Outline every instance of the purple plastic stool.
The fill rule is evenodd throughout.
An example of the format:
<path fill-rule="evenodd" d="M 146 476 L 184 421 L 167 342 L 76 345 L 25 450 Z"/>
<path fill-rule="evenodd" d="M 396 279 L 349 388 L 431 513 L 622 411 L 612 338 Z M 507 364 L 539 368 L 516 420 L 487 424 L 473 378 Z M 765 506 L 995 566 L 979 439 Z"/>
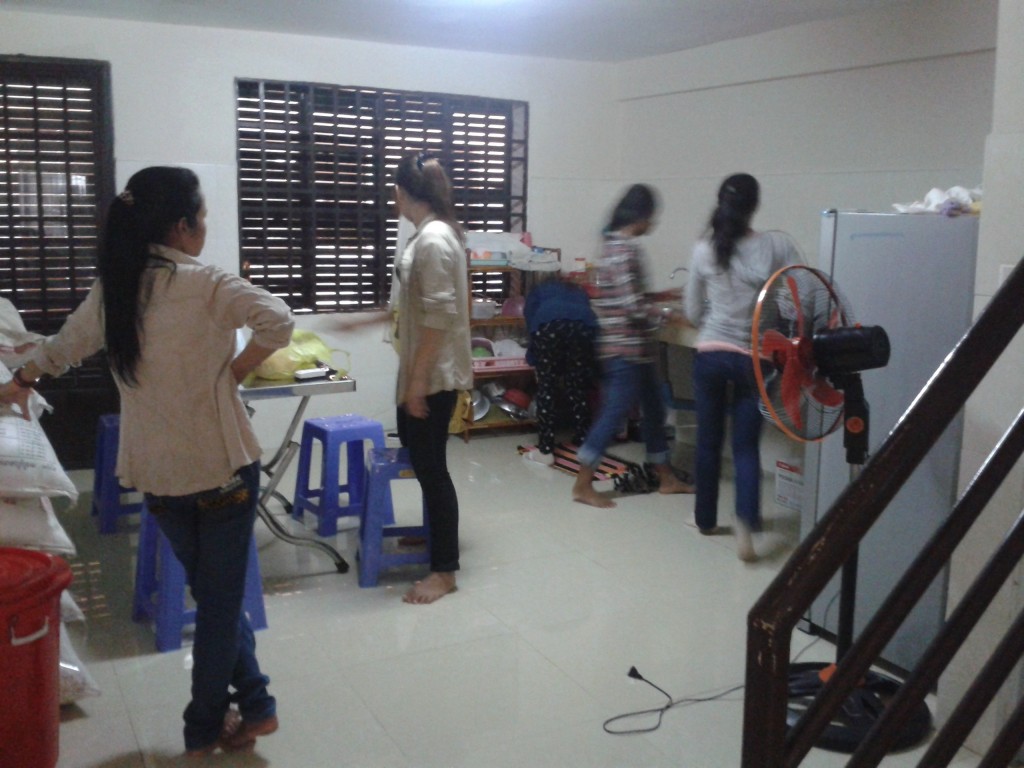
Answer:
<path fill-rule="evenodd" d="M 163 652 L 181 648 L 184 626 L 195 623 L 195 610 L 185 608 L 186 579 L 184 569 L 174 554 L 169 541 L 160 529 L 158 524 L 141 503 L 142 513 L 137 557 L 132 616 L 134 621 L 154 620 L 157 650 Z M 254 535 L 250 540 L 243 607 L 254 631 L 267 627 L 257 549 Z"/>
<path fill-rule="evenodd" d="M 359 565 L 359 587 L 373 587 L 377 585 L 380 571 L 389 568 L 409 564 L 429 564 L 429 521 L 424 510 L 422 526 L 395 526 L 393 504 L 390 482 L 397 479 L 416 479 L 406 448 L 387 448 L 370 450 L 367 477 L 366 501 L 360 524 Z M 384 539 L 404 536 L 424 537 L 428 543 L 424 551 L 384 553 Z"/>
<path fill-rule="evenodd" d="M 305 510 L 314 513 L 318 517 L 317 533 L 320 537 L 336 535 L 338 518 L 342 516 L 362 516 L 365 497 L 365 452 L 364 441 L 370 441 L 375 449 L 383 449 L 386 443 L 383 428 L 379 422 L 354 414 L 309 419 L 305 421 L 301 439 L 292 514 L 295 519 L 302 520 Z M 320 487 L 309 487 L 313 441 L 320 441 L 322 448 L 321 476 Z M 340 481 L 341 446 L 347 446 L 347 476 L 344 484 Z M 347 493 L 347 503 L 342 505 L 341 496 Z"/>

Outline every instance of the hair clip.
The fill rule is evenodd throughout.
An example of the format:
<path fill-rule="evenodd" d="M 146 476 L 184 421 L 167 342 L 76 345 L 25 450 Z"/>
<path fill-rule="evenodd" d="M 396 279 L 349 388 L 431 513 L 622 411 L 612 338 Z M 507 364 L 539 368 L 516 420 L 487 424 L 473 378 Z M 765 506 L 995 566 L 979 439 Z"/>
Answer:
<path fill-rule="evenodd" d="M 420 152 L 417 156 L 416 161 L 416 165 L 418 170 L 422 171 L 424 164 L 432 159 L 426 152 Z"/>
<path fill-rule="evenodd" d="M 118 195 L 119 199 L 127 205 L 132 205 L 134 202 L 134 198 L 132 193 L 130 189 L 126 189 Z"/>

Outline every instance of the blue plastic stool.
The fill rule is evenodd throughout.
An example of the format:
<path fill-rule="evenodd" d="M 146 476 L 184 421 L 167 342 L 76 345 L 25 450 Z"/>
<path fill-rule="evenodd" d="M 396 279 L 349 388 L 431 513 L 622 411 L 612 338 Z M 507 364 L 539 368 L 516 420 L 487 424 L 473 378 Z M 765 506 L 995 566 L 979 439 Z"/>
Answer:
<path fill-rule="evenodd" d="M 359 587 L 373 587 L 377 585 L 380 571 L 389 568 L 409 564 L 430 564 L 429 543 L 429 522 L 424 509 L 422 526 L 394 526 L 394 513 L 390 482 L 396 479 L 416 479 L 406 448 L 392 449 L 374 449 L 369 452 L 369 465 L 367 469 L 367 495 L 361 520 L 358 556 L 359 562 Z M 425 551 L 401 553 L 385 553 L 383 547 L 385 537 L 422 536 L 428 541 Z"/>
<path fill-rule="evenodd" d="M 141 501 L 122 503 L 122 495 L 135 492 L 134 488 L 125 488 L 120 485 L 115 473 L 119 440 L 119 414 L 106 414 L 100 416 L 98 421 L 95 458 L 93 492 L 92 514 L 97 516 L 98 529 L 101 534 L 116 533 L 118 520 L 121 516 L 138 512 L 142 506 Z"/>
<path fill-rule="evenodd" d="M 184 569 L 174 554 L 169 541 L 160 529 L 158 523 L 143 505 L 136 568 L 132 615 L 133 621 L 154 620 L 157 651 L 165 652 L 181 648 L 184 626 L 195 623 L 195 609 L 187 609 L 185 605 L 186 581 Z M 255 537 L 251 537 L 247 568 L 243 607 L 254 630 L 265 629 L 267 625 Z"/>
<path fill-rule="evenodd" d="M 383 428 L 379 422 L 354 414 L 316 418 L 305 420 L 301 440 L 292 515 L 296 520 L 302 520 L 305 511 L 313 512 L 318 517 L 317 532 L 318 536 L 334 536 L 337 532 L 337 521 L 340 516 L 361 516 L 365 498 L 365 454 L 364 441 L 370 440 L 374 448 L 383 449 L 386 443 Z M 313 443 L 316 439 L 322 443 L 322 456 L 320 488 L 310 488 L 310 469 Z M 341 448 L 347 446 L 347 482 L 342 485 L 340 478 Z M 341 493 L 347 493 L 347 504 L 341 505 Z"/>

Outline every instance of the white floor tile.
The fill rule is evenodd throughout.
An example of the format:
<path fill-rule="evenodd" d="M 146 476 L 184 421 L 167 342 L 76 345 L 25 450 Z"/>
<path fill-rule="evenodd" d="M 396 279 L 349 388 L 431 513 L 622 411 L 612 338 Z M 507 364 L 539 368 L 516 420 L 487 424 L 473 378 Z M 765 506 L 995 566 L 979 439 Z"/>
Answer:
<path fill-rule="evenodd" d="M 357 534 L 345 520 L 339 535 L 326 539 L 351 565 L 344 575 L 319 550 L 285 544 L 258 523 L 257 536 L 269 628 L 257 633 L 258 654 L 279 703 L 280 731 L 260 741 L 254 753 L 213 756 L 207 764 L 283 768 L 602 768 L 735 766 L 739 764 L 743 707 L 741 690 L 712 703 L 673 706 L 658 729 L 643 735 L 608 735 L 601 726 L 611 717 L 663 705 L 664 694 L 626 675 L 631 666 L 675 698 L 715 694 L 744 681 L 746 614 L 799 539 L 796 513 L 774 507 L 765 481 L 766 532 L 756 544 L 764 558 L 753 565 L 739 562 L 728 527 L 733 524 L 731 476 L 723 481 L 720 505 L 723 536 L 704 537 L 692 526 L 693 496 L 618 495 L 615 509 L 598 510 L 571 501 L 571 475 L 521 460 L 515 448 L 533 435 L 503 435 L 450 440 L 448 457 L 460 498 L 462 563 L 458 591 L 431 606 L 406 606 L 400 598 L 423 566 L 384 572 L 376 589 L 359 589 L 356 576 Z M 184 764 L 180 719 L 189 691 L 188 638 L 180 652 L 156 653 L 151 628 L 130 621 L 137 523 L 126 518 L 115 535 L 98 536 L 85 492 L 78 506 L 58 513 L 78 547 L 73 593 L 88 617 L 84 626 L 70 628 L 76 648 L 103 692 L 62 711 L 60 768 L 152 768 Z M 400 481 L 392 485 L 398 517 L 411 520 L 421 513 L 417 483 Z M 793 639 L 794 654 L 811 645 L 802 660 L 830 661 L 835 649 L 798 632 Z M 846 757 L 815 750 L 805 764 L 825 768 L 843 764 Z M 279 508 L 276 518 L 296 534 L 312 536 L 313 519 L 295 523 Z M 642 458 L 640 445 L 624 444 L 612 450 L 630 461 Z M 616 721 L 615 727 L 648 727 L 654 722 L 648 717 Z M 913 765 L 909 754 L 890 757 L 885 765 Z M 278 487 L 290 494 L 295 480 L 286 474 Z M 80 488 L 91 489 L 90 473 L 80 473 Z M 977 763 L 965 755 L 958 768 Z"/>

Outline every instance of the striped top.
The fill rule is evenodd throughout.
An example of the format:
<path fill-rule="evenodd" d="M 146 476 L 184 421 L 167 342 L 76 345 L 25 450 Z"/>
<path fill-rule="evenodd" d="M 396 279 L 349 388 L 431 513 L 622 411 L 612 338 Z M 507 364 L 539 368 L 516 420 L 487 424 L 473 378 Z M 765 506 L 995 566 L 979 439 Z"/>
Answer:
<path fill-rule="evenodd" d="M 624 358 L 637 363 L 655 361 L 657 348 L 654 333 L 657 327 L 647 293 L 648 287 L 643 252 L 636 238 L 623 237 L 620 233 L 611 233 L 606 236 L 601 254 L 596 264 L 595 277 L 596 295 L 592 299 L 592 305 L 598 317 L 601 332 L 598 350 L 599 358 Z"/>

